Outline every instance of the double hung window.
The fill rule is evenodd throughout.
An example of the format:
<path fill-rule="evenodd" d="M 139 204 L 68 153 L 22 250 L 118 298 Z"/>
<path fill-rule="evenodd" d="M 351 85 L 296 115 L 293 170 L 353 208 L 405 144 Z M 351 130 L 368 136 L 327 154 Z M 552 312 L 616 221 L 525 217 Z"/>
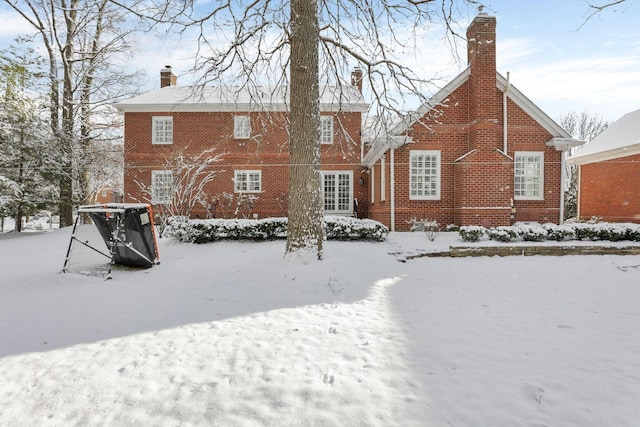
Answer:
<path fill-rule="evenodd" d="M 152 144 L 173 144 L 173 116 L 153 116 L 152 119 Z"/>
<path fill-rule="evenodd" d="M 540 152 L 516 152 L 514 160 L 515 161 L 514 170 L 514 193 L 515 199 L 526 200 L 543 200 L 543 177 L 544 153 Z"/>
<path fill-rule="evenodd" d="M 236 170 L 234 174 L 235 190 L 236 193 L 257 193 L 261 191 L 261 171 L 257 170 Z"/>
<path fill-rule="evenodd" d="M 440 151 L 420 150 L 412 150 L 410 153 L 409 176 L 410 190 L 410 200 L 440 200 L 440 192 L 441 156 Z"/>
<path fill-rule="evenodd" d="M 249 139 L 251 135 L 250 116 L 234 116 L 234 139 Z"/>
<path fill-rule="evenodd" d="M 170 203 L 173 193 L 173 172 L 166 170 L 156 170 L 152 171 L 151 180 L 151 195 L 153 204 L 166 204 Z"/>
<path fill-rule="evenodd" d="M 321 116 L 321 125 L 320 138 L 321 144 L 333 144 L 333 116 Z"/>

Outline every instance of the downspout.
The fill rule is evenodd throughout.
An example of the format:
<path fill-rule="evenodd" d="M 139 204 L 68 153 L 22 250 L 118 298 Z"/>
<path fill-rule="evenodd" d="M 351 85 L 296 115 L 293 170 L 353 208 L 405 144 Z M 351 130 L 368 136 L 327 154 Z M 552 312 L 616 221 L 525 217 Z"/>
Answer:
<path fill-rule="evenodd" d="M 507 156 L 508 140 L 507 132 L 508 128 L 507 107 L 507 94 L 509 90 L 510 86 L 510 73 L 511 72 L 507 71 L 506 84 L 505 89 L 503 93 L 503 153 Z"/>
<path fill-rule="evenodd" d="M 395 149 L 391 147 L 390 154 L 390 206 L 391 220 L 390 225 L 391 231 L 395 231 L 395 159 L 394 157 Z"/>
<path fill-rule="evenodd" d="M 561 155 L 561 175 L 560 198 L 560 215 L 558 224 L 563 224 L 564 220 L 565 210 L 565 189 L 566 173 L 566 169 L 565 154 L 567 150 L 562 150 Z"/>
<path fill-rule="evenodd" d="M 576 185 L 576 219 L 580 219 L 581 195 L 581 165 L 577 164 L 579 165 L 576 165 L 576 169 L 575 173 L 577 174 Z"/>

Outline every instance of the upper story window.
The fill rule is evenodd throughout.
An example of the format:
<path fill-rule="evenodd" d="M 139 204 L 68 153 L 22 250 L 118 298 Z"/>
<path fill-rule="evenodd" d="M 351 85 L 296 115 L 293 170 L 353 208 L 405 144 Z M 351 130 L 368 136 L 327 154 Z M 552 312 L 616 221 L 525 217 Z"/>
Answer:
<path fill-rule="evenodd" d="M 261 191 L 261 171 L 257 170 L 236 170 L 234 176 L 235 188 L 235 192 L 252 193 L 256 193 Z"/>
<path fill-rule="evenodd" d="M 544 157 L 544 152 L 515 152 L 514 163 L 514 193 L 515 199 L 524 200 L 543 200 L 544 175 L 543 173 Z"/>
<path fill-rule="evenodd" d="M 441 168 L 440 163 L 440 151 L 416 150 L 410 150 L 410 157 L 409 173 L 410 191 L 410 200 L 440 200 L 440 172 Z"/>
<path fill-rule="evenodd" d="M 173 144 L 173 116 L 153 116 L 152 119 L 152 144 Z"/>
<path fill-rule="evenodd" d="M 152 204 L 166 204 L 170 203 L 173 195 L 173 172 L 169 170 L 152 170 L 151 191 Z"/>
<path fill-rule="evenodd" d="M 320 137 L 321 144 L 333 144 L 333 116 L 321 116 L 321 120 Z"/>
<path fill-rule="evenodd" d="M 249 116 L 234 116 L 234 139 L 249 139 L 251 135 L 250 118 Z"/>

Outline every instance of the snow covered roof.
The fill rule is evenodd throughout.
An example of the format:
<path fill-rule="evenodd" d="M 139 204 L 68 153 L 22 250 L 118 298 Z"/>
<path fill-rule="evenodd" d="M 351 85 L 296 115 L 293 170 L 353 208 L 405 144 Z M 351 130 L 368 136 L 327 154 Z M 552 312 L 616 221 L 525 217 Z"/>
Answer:
<path fill-rule="evenodd" d="M 272 111 L 288 111 L 288 101 L 289 97 L 288 88 L 257 87 L 253 88 L 194 86 L 169 86 L 145 93 L 113 105 L 116 109 L 126 112 L 199 112 Z M 321 91 L 320 110 L 324 112 L 364 112 L 368 111 L 368 105 L 356 87 L 348 86 L 325 86 Z"/>
<path fill-rule="evenodd" d="M 567 146 L 579 145 L 583 142 L 576 140 L 565 130 L 514 86 L 510 82 L 507 95 L 510 99 L 550 133 L 554 136 L 547 144 L 563 150 Z M 400 122 L 389 131 L 390 136 L 397 136 L 405 134 L 417 121 L 434 108 L 440 105 L 457 89 L 468 80 L 472 68 L 468 67 L 435 94 L 431 98 L 412 113 L 408 115 L 408 119 Z M 387 140 L 382 139 L 375 141 L 364 161 L 365 166 L 371 167 L 386 150 L 392 148 L 398 148 L 393 146 L 396 139 L 391 140 L 387 137 Z M 496 87 L 503 93 L 507 87 L 507 79 L 497 72 L 496 81 Z M 375 146 L 378 144 L 389 144 L 385 147 Z M 406 139 L 407 144 L 411 139 Z"/>
<path fill-rule="evenodd" d="M 573 155 L 567 161 L 578 165 L 591 163 L 639 154 L 640 154 L 640 109 L 624 115 Z"/>

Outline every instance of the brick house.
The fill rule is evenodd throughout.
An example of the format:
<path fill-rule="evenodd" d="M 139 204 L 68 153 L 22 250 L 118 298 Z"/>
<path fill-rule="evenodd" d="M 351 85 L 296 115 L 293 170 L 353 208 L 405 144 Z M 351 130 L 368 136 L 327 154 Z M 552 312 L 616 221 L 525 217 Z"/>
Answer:
<path fill-rule="evenodd" d="M 434 220 L 441 224 L 498 226 L 511 224 L 516 221 L 561 222 L 563 218 L 564 193 L 563 188 L 563 150 L 580 144 L 509 82 L 509 73 L 506 78 L 496 71 L 496 18 L 480 12 L 467 29 L 468 51 L 468 67 L 405 120 L 393 128 L 385 137 L 372 141 L 364 161 L 370 172 L 369 217 L 387 225 L 393 230 L 409 230 L 413 220 Z"/>
<path fill-rule="evenodd" d="M 579 219 L 588 219 L 596 217 L 608 222 L 633 222 L 640 223 L 640 109 L 624 115 L 567 160 L 567 162 L 578 166 L 578 198 L 577 215 Z"/>
<path fill-rule="evenodd" d="M 205 152 L 210 156 L 219 156 L 219 160 L 210 166 L 216 173 L 214 179 L 205 186 L 202 201 L 194 206 L 190 216 L 198 218 L 223 217 L 264 217 L 287 216 L 289 164 L 288 139 L 288 95 L 284 89 L 257 88 L 253 90 L 224 87 L 182 87 L 177 85 L 176 76 L 168 65 L 160 73 L 160 88 L 114 105 L 119 110 L 124 112 L 124 202 L 151 202 L 156 205 L 168 202 L 177 173 L 167 163 L 181 155 L 192 159 Z M 367 173 L 361 164 L 363 150 L 361 139 L 362 115 L 368 108 L 362 95 L 362 71 L 355 69 L 351 77 L 351 85 L 323 89 L 320 102 L 321 118 L 321 165 L 325 213 L 333 214 L 367 216 L 368 192 L 363 183 Z"/>

